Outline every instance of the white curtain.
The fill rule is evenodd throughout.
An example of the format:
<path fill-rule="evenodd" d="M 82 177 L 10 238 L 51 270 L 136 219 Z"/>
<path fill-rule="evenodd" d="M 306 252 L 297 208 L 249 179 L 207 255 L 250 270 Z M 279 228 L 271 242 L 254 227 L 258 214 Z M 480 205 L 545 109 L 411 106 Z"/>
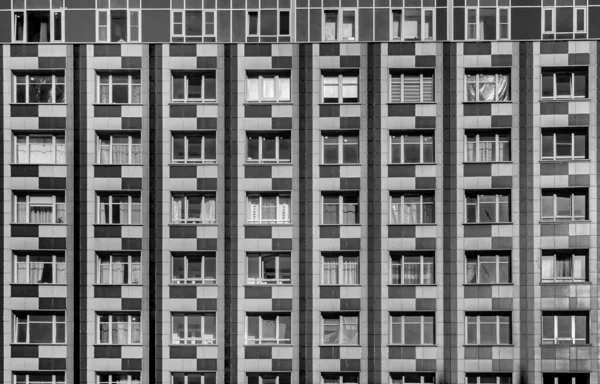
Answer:
<path fill-rule="evenodd" d="M 141 85 L 139 84 L 133 84 L 131 87 L 131 93 L 132 91 L 131 99 L 131 103 L 136 104 L 138 104 L 142 102 L 141 99 Z"/>
<path fill-rule="evenodd" d="M 420 209 L 421 205 L 418 197 L 405 196 L 404 200 L 402 220 L 403 224 L 416 224 L 420 223 Z"/>
<path fill-rule="evenodd" d="M 342 282 L 345 284 L 359 284 L 359 267 L 358 258 L 354 257 L 344 257 L 342 267 Z"/>
<path fill-rule="evenodd" d="M 392 268 L 391 272 L 392 276 L 392 284 L 401 284 L 401 279 L 402 263 L 398 260 L 393 260 L 392 263 Z"/>
<path fill-rule="evenodd" d="M 495 151 L 495 142 L 493 141 L 482 141 L 480 138 L 479 147 L 479 161 L 484 162 L 490 162 L 495 161 L 494 157 Z"/>
<path fill-rule="evenodd" d="M 248 198 L 248 217 L 247 221 L 250 222 L 259 222 L 260 218 L 259 212 L 260 206 L 260 197 L 256 196 L 253 196 Z"/>
<path fill-rule="evenodd" d="M 510 100 L 509 87 L 509 79 L 508 75 L 503 74 L 499 74 L 497 75 L 498 79 L 497 88 L 498 97 L 498 101 L 508 101 Z"/>
<path fill-rule="evenodd" d="M 184 213 L 185 201 L 184 197 L 180 196 L 176 197 L 174 197 L 172 203 L 172 221 L 175 222 L 181 222 L 184 218 Z"/>
<path fill-rule="evenodd" d="M 392 39 L 399 39 L 402 37 L 401 35 L 402 29 L 401 31 L 402 23 L 402 15 L 401 11 L 393 11 L 392 14 Z"/>
<path fill-rule="evenodd" d="M 43 164 L 54 163 L 55 160 L 54 155 L 54 146 L 52 141 L 52 137 L 29 136 L 29 150 L 30 156 L 29 163 L 39 163 Z"/>
<path fill-rule="evenodd" d="M 353 11 L 343 11 L 342 32 L 342 40 L 355 40 L 355 19 Z"/>
<path fill-rule="evenodd" d="M 286 223 L 290 221 L 290 199 L 292 199 L 288 196 L 279 196 L 278 207 L 277 212 L 278 210 L 278 216 L 277 221 L 280 223 Z"/>
<path fill-rule="evenodd" d="M 279 91 L 278 100 L 281 101 L 288 101 L 292 98 L 290 98 L 291 92 L 291 79 L 288 77 L 281 77 L 280 75 L 279 80 Z"/>
<path fill-rule="evenodd" d="M 420 284 L 420 264 L 414 263 L 406 263 L 405 261 L 404 266 L 404 284 Z"/>
<path fill-rule="evenodd" d="M 328 285 L 332 285 L 339 284 L 338 275 L 338 257 L 324 257 L 323 262 L 323 284 Z"/>

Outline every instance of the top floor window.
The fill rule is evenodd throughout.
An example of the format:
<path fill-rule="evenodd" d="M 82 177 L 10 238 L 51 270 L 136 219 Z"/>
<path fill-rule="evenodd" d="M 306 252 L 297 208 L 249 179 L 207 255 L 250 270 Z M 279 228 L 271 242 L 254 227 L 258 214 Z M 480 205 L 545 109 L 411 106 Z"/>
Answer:
<path fill-rule="evenodd" d="M 324 10 L 324 36 L 323 40 L 327 41 L 350 40 L 356 40 L 357 32 L 357 14 L 356 10 L 350 9 L 343 9 L 339 10 Z"/>
<path fill-rule="evenodd" d="M 286 36 L 290 35 L 290 12 L 287 10 L 264 9 L 262 10 L 252 10 L 248 12 L 248 27 L 247 34 L 249 37 L 254 36 Z"/>
<path fill-rule="evenodd" d="M 174 40 L 190 42 L 201 42 L 203 36 L 215 38 L 216 30 L 216 11 L 212 10 L 186 10 L 185 11 L 181 10 L 173 10 L 172 17 L 172 35 Z"/>
<path fill-rule="evenodd" d="M 430 40 L 434 39 L 435 10 L 431 8 L 405 8 L 401 10 L 392 10 L 392 28 L 391 35 L 393 40 Z"/>
<path fill-rule="evenodd" d="M 36 10 L 21 10 L 13 12 L 13 41 L 18 42 L 42 43 L 49 42 L 62 42 L 64 33 L 63 13 L 62 9 Z"/>
<path fill-rule="evenodd" d="M 569 6 L 565 7 L 544 7 L 542 20 L 543 28 L 543 33 L 586 33 L 587 31 L 587 11 L 586 7 L 576 7 Z"/>
<path fill-rule="evenodd" d="M 471 102 L 495 102 L 510 101 L 510 77 L 508 73 L 500 73 L 476 71 L 470 71 L 465 72 L 466 80 L 466 101 Z"/>
<path fill-rule="evenodd" d="M 542 98 L 553 99 L 563 99 L 588 98 L 588 72 L 587 68 L 575 68 L 546 68 L 542 69 Z"/>
<path fill-rule="evenodd" d="M 509 39 L 509 8 L 478 8 L 467 8 L 466 39 L 469 40 L 484 40 Z"/>
<path fill-rule="evenodd" d="M 139 42 L 140 38 L 141 20 L 139 6 L 140 2 L 130 1 L 130 5 L 138 5 L 134 7 L 127 8 L 125 1 L 119 2 L 111 1 L 110 8 L 108 0 L 98 0 L 97 19 L 97 40 L 100 42 Z"/>
<path fill-rule="evenodd" d="M 65 81 L 64 72 L 53 73 L 45 72 L 37 73 L 15 73 L 13 84 L 13 103 L 48 103 L 50 104 L 65 103 Z"/>

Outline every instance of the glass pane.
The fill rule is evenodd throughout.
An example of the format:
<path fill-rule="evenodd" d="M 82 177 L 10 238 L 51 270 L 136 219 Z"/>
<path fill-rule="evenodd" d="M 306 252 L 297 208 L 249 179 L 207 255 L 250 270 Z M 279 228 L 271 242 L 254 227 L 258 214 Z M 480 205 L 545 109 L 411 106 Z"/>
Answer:
<path fill-rule="evenodd" d="M 188 95 L 187 95 L 189 99 L 195 99 L 199 100 L 202 99 L 202 90 L 203 76 L 199 74 L 194 75 L 187 75 L 188 81 Z"/>
<path fill-rule="evenodd" d="M 277 10 L 261 10 L 260 31 L 261 35 L 266 36 L 273 36 L 277 35 L 277 30 L 278 26 L 277 21 Z"/>
<path fill-rule="evenodd" d="M 202 11 L 186 11 L 186 25 L 185 23 L 186 31 L 186 36 L 202 36 Z"/>
<path fill-rule="evenodd" d="M 127 42 L 127 10 L 111 10 L 111 42 Z"/>

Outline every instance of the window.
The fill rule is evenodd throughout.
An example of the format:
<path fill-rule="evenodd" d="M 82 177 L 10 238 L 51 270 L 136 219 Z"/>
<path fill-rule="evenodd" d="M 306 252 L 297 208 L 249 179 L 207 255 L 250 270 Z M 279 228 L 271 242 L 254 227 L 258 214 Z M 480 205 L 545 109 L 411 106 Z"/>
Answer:
<path fill-rule="evenodd" d="M 44 135 L 32 134 L 19 134 L 14 136 L 14 162 L 18 164 L 66 164 L 65 136 L 48 134 Z"/>
<path fill-rule="evenodd" d="M 247 140 L 247 161 L 254 163 L 291 163 L 291 137 L 290 132 L 263 132 L 261 133 L 248 133 Z"/>
<path fill-rule="evenodd" d="M 336 373 L 322 373 L 323 384 L 359 384 L 359 374 L 353 373 L 338 374 Z"/>
<path fill-rule="evenodd" d="M 466 284 L 506 284 L 511 282 L 510 269 L 510 254 L 495 254 L 492 252 L 467 252 L 466 257 Z"/>
<path fill-rule="evenodd" d="M 583 189 L 563 190 L 550 190 L 544 189 L 542 192 L 542 209 L 541 216 L 542 220 L 560 221 L 563 220 L 587 220 L 588 208 L 587 190 Z"/>
<path fill-rule="evenodd" d="M 575 14 L 574 18 L 575 32 L 578 33 L 583 33 L 587 32 L 587 25 L 586 8 L 581 7 L 583 8 L 575 8 Z"/>
<path fill-rule="evenodd" d="M 99 194 L 97 197 L 97 201 L 98 205 L 97 210 L 98 214 L 97 219 L 97 224 L 141 224 L 141 200 L 139 192 L 138 194 Z"/>
<path fill-rule="evenodd" d="M 420 134 L 410 133 L 405 133 L 392 131 L 390 132 L 391 158 L 391 163 L 396 164 L 434 163 L 434 138 L 433 133 Z"/>
<path fill-rule="evenodd" d="M 216 102 L 216 75 L 214 71 L 210 72 L 198 72 L 178 73 L 174 72 L 172 76 L 172 102 Z"/>
<path fill-rule="evenodd" d="M 190 42 L 201 42 L 203 36 L 215 38 L 216 33 L 215 23 L 216 24 L 215 10 L 173 10 L 172 17 L 172 35 L 174 40 Z"/>
<path fill-rule="evenodd" d="M 390 103 L 419 103 L 434 102 L 434 76 L 433 72 L 391 72 L 390 77 L 391 81 L 390 86 Z"/>
<path fill-rule="evenodd" d="M 172 280 L 173 284 L 216 284 L 216 255 L 213 253 L 190 253 L 188 254 L 174 253 L 172 255 Z"/>
<path fill-rule="evenodd" d="M 587 129 L 583 130 L 579 129 L 564 129 L 558 130 L 542 129 L 542 160 L 563 160 L 588 159 L 588 134 Z"/>
<path fill-rule="evenodd" d="M 125 373 L 119 372 L 121 373 L 99 373 L 97 376 L 98 384 L 141 384 L 140 373 Z"/>
<path fill-rule="evenodd" d="M 62 5 L 61 9 L 45 10 L 28 10 L 16 11 L 13 13 L 14 25 L 13 30 L 15 42 L 43 43 L 50 42 L 62 42 L 64 33 Z M 36 4 L 29 2 L 28 7 L 37 8 Z"/>
<path fill-rule="evenodd" d="M 555 32 L 555 28 L 554 19 L 555 8 L 543 8 L 543 32 L 546 33 L 551 33 Z"/>
<path fill-rule="evenodd" d="M 541 278 L 542 282 L 556 282 L 560 283 L 583 282 L 587 281 L 587 266 L 588 252 L 585 250 L 542 250 Z"/>
<path fill-rule="evenodd" d="M 466 384 L 511 384 L 511 375 L 509 374 L 466 374 Z"/>
<path fill-rule="evenodd" d="M 247 270 L 248 284 L 291 284 L 291 255 L 288 253 L 247 253 Z"/>
<path fill-rule="evenodd" d="M 501 223 L 510 222 L 510 194 L 507 192 L 497 193 L 470 191 L 466 193 L 467 223 Z"/>
<path fill-rule="evenodd" d="M 206 193 L 202 194 L 192 193 L 173 193 L 172 202 L 172 223 L 205 224 L 216 224 L 216 197 L 215 193 Z"/>
<path fill-rule="evenodd" d="M 391 376 L 392 380 L 391 383 L 394 384 L 435 384 L 435 373 L 392 373 Z"/>
<path fill-rule="evenodd" d="M 466 102 L 497 102 L 510 101 L 510 78 L 509 74 L 504 73 L 478 72 L 468 71 L 465 73 L 466 79 Z"/>
<path fill-rule="evenodd" d="M 323 314 L 323 344 L 330 345 L 359 345 L 359 319 L 358 314 Z"/>
<path fill-rule="evenodd" d="M 391 203 L 390 224 L 430 224 L 435 222 L 435 210 L 434 193 L 405 193 L 399 194 L 395 193 L 390 196 Z"/>
<path fill-rule="evenodd" d="M 97 75 L 99 87 L 98 88 L 97 102 L 101 104 L 108 104 L 112 103 L 123 104 L 141 104 L 141 82 L 140 73 L 139 73 L 127 74 L 99 74 Z"/>
<path fill-rule="evenodd" d="M 360 284 L 359 265 L 359 259 L 358 254 L 354 253 L 335 254 L 329 253 L 325 253 L 322 255 L 323 277 L 322 281 L 323 285 L 356 285 Z"/>
<path fill-rule="evenodd" d="M 14 323 L 13 337 L 14 343 L 21 344 L 61 344 L 65 343 L 65 312 L 14 312 Z"/>
<path fill-rule="evenodd" d="M 491 313 L 485 314 L 472 314 L 466 313 L 467 327 L 467 344 L 472 345 L 505 345 L 511 343 L 511 322 L 510 315 L 506 314 L 495 314 Z"/>
<path fill-rule="evenodd" d="M 124 4 L 118 9 L 105 9 L 109 6 L 107 1 L 98 0 L 97 21 L 98 28 L 97 31 L 97 38 L 99 42 L 140 42 L 141 16 L 140 18 L 139 1 L 137 9 L 126 8 L 124 1 L 119 3 Z M 113 7 L 118 2 L 112 2 Z"/>
<path fill-rule="evenodd" d="M 418 253 L 409 253 L 391 253 L 391 284 L 396 285 L 429 285 L 434 284 L 435 277 L 434 272 L 434 253 L 426 253 L 422 254 Z"/>
<path fill-rule="evenodd" d="M 248 193 L 248 203 L 247 222 L 257 224 L 286 224 L 291 223 L 291 198 L 289 193 L 275 194 L 268 194 Z"/>
<path fill-rule="evenodd" d="M 273 313 L 269 314 L 248 314 L 246 321 L 246 344 L 250 345 L 259 344 L 291 344 L 291 316 L 288 314 L 282 314 Z"/>
<path fill-rule="evenodd" d="M 543 33 L 587 33 L 587 9 L 584 7 L 576 7 L 569 6 L 565 7 L 543 7 Z"/>
<path fill-rule="evenodd" d="M 65 256 L 63 252 L 58 253 L 43 251 L 38 252 L 34 251 L 30 252 L 15 252 L 14 257 L 14 283 L 19 284 L 66 284 L 66 271 Z"/>
<path fill-rule="evenodd" d="M 357 32 L 357 20 L 356 22 L 357 15 L 356 10 L 344 9 L 340 10 L 324 10 L 324 36 L 323 40 L 328 41 L 351 40 L 356 40 Z"/>
<path fill-rule="evenodd" d="M 556 313 L 542 313 L 542 344 L 588 344 L 588 315 L 584 313 L 569 313 L 560 312 Z"/>
<path fill-rule="evenodd" d="M 216 372 L 203 372 L 201 373 L 172 373 L 172 384 L 216 384 Z"/>
<path fill-rule="evenodd" d="M 19 193 L 14 195 L 14 223 L 21 224 L 62 224 L 66 223 L 66 207 L 64 193 L 48 194 L 23 194 Z"/>
<path fill-rule="evenodd" d="M 358 193 L 339 194 L 335 193 L 324 193 L 322 197 L 323 205 L 322 219 L 324 224 L 341 225 L 354 225 L 360 223 L 359 206 L 359 198 Z"/>
<path fill-rule="evenodd" d="M 542 98 L 553 99 L 563 99 L 588 98 L 588 73 L 587 68 L 574 68 L 555 68 L 557 69 L 546 68 L 542 69 Z"/>
<path fill-rule="evenodd" d="M 65 373 L 57 373 L 44 371 L 39 373 L 17 373 L 13 375 L 14 379 L 14 384 L 66 384 L 65 377 Z"/>
<path fill-rule="evenodd" d="M 290 14 L 289 10 L 282 10 L 278 11 L 273 9 L 265 9 L 258 11 L 259 10 L 248 11 L 248 27 L 247 34 L 249 37 L 254 36 L 289 36 L 290 32 Z"/>
<path fill-rule="evenodd" d="M 358 103 L 358 74 L 323 74 L 323 103 Z"/>
<path fill-rule="evenodd" d="M 323 164 L 359 164 L 359 136 L 357 132 L 345 132 L 341 134 L 337 133 L 326 133 L 322 135 L 323 155 Z"/>
<path fill-rule="evenodd" d="M 172 147 L 173 163 L 216 163 L 216 132 L 206 132 L 201 134 L 193 133 L 173 133 Z"/>
<path fill-rule="evenodd" d="M 135 314 L 119 314 L 98 314 L 98 344 L 137 344 L 141 343 L 141 322 L 139 313 Z"/>
<path fill-rule="evenodd" d="M 435 343 L 434 316 L 433 314 L 423 314 L 413 313 L 397 314 L 391 313 L 391 344 L 404 345 L 432 345 Z"/>
<path fill-rule="evenodd" d="M 431 8 L 406 8 L 402 10 L 392 10 L 392 29 L 391 34 L 393 40 L 430 40 L 434 39 L 434 27 L 435 11 Z"/>
<path fill-rule="evenodd" d="M 291 384 L 291 373 L 279 373 L 247 373 L 247 384 Z"/>
<path fill-rule="evenodd" d="M 466 162 L 499 162 L 510 161 L 510 133 L 472 133 L 467 130 L 466 137 Z"/>
<path fill-rule="evenodd" d="M 498 39 L 509 39 L 509 15 L 508 8 L 498 8 L 498 12 L 496 12 L 496 8 L 467 8 L 466 40 L 496 40 L 498 35 Z"/>
<path fill-rule="evenodd" d="M 290 73 L 288 72 L 257 73 L 253 72 L 247 72 L 247 102 L 264 102 L 268 103 L 285 102 L 291 102 L 291 86 Z"/>
<path fill-rule="evenodd" d="M 120 284 L 124 285 L 141 284 L 142 275 L 142 271 L 140 255 L 122 254 L 97 254 L 97 284 Z"/>
<path fill-rule="evenodd" d="M 38 72 L 40 73 L 15 73 L 13 77 L 13 102 L 17 103 L 61 104 L 65 102 L 65 81 L 64 72 L 50 73 Z"/>
<path fill-rule="evenodd" d="M 106 135 L 102 134 L 98 136 L 97 146 L 98 162 L 100 164 L 142 164 L 142 148 L 140 134 L 122 134 Z"/>
<path fill-rule="evenodd" d="M 172 344 L 216 344 L 216 313 L 188 313 L 186 314 L 172 314 L 172 321 L 173 327 L 172 340 Z"/>
<path fill-rule="evenodd" d="M 567 373 L 543 373 L 543 384 L 589 384 L 589 373 Z"/>

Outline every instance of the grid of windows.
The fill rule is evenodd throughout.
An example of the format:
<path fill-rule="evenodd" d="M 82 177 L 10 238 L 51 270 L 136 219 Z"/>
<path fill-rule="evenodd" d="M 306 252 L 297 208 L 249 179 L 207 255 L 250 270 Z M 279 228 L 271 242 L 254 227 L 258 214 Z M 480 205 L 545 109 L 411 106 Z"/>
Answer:
<path fill-rule="evenodd" d="M 542 344 L 584 344 L 588 343 L 588 335 L 589 325 L 588 314 L 579 312 L 566 313 L 562 312 L 552 313 L 544 312 L 542 315 Z"/>
<path fill-rule="evenodd" d="M 507 284 L 511 282 L 510 269 L 510 254 L 502 253 L 497 254 L 493 252 L 466 252 L 466 284 Z"/>
<path fill-rule="evenodd" d="M 14 283 L 19 284 L 66 284 L 66 270 L 65 257 L 64 253 L 59 252 L 39 251 L 33 251 L 27 252 L 21 251 L 14 253 Z"/>
<path fill-rule="evenodd" d="M 588 271 L 588 254 L 587 250 L 542 250 L 541 278 L 542 282 L 555 282 L 562 283 L 583 282 L 587 281 Z"/>
<path fill-rule="evenodd" d="M 136 344 L 141 343 L 141 331 L 142 333 L 141 321 L 139 313 L 132 314 L 117 313 L 113 314 L 97 314 L 97 340 L 98 344 L 111 344 L 115 345 Z"/>
<path fill-rule="evenodd" d="M 435 9 L 431 8 L 405 8 L 403 9 L 393 9 L 391 17 L 391 40 L 433 40 L 435 37 Z"/>
<path fill-rule="evenodd" d="M 97 42 L 139 42 L 141 37 L 141 30 L 140 1 L 129 1 L 129 8 L 126 1 L 115 1 L 97 0 Z"/>
<path fill-rule="evenodd" d="M 24 73 L 18 72 L 14 74 L 13 85 L 13 103 L 36 104 L 61 104 L 66 102 L 65 95 L 65 79 L 64 72 L 46 72 Z"/>
<path fill-rule="evenodd" d="M 15 193 L 14 198 L 14 211 L 13 222 L 20 224 L 66 224 L 66 210 L 65 197 L 64 193 L 47 194 L 37 193 Z"/>
<path fill-rule="evenodd" d="M 97 256 L 97 284 L 132 285 L 139 285 L 142 281 L 142 271 L 141 258 L 139 254 L 107 253 L 99 253 Z"/>
<path fill-rule="evenodd" d="M 510 194 L 506 193 L 495 193 L 472 191 L 467 191 L 466 196 L 466 223 L 499 223 L 510 222 Z"/>
<path fill-rule="evenodd" d="M 13 384 L 66 384 L 65 377 L 65 373 L 47 372 L 39 373 L 15 373 L 13 376 L 14 380 Z"/>
<path fill-rule="evenodd" d="M 359 197 L 357 193 L 338 194 L 334 193 L 324 193 L 322 197 L 322 224 L 347 225 L 352 225 L 359 224 Z"/>
<path fill-rule="evenodd" d="M 404 345 L 433 345 L 435 342 L 435 316 L 432 314 L 403 313 L 392 313 L 390 317 L 391 331 L 391 344 Z"/>
<path fill-rule="evenodd" d="M 52 9 L 39 9 L 41 3 L 36 3 L 29 0 L 27 9 L 13 11 L 13 42 L 41 43 L 56 42 L 62 42 L 64 34 L 63 0 L 52 1 Z M 49 5 L 47 1 L 44 6 L 48 8 Z M 16 9 L 19 2 L 15 2 Z M 21 3 L 25 5 L 23 0 Z"/>
<path fill-rule="evenodd" d="M 247 278 L 248 284 L 291 284 L 291 255 L 288 253 L 247 253 Z"/>
<path fill-rule="evenodd" d="M 390 144 L 391 164 L 409 164 L 430 163 L 434 163 L 434 137 L 433 133 L 414 133 L 391 131 L 390 134 Z"/>
<path fill-rule="evenodd" d="M 338 254 L 332 253 L 323 253 L 322 258 L 322 270 L 323 276 L 322 281 L 323 285 L 357 285 L 360 283 L 359 264 L 359 258 L 357 254 L 349 253 Z"/>

